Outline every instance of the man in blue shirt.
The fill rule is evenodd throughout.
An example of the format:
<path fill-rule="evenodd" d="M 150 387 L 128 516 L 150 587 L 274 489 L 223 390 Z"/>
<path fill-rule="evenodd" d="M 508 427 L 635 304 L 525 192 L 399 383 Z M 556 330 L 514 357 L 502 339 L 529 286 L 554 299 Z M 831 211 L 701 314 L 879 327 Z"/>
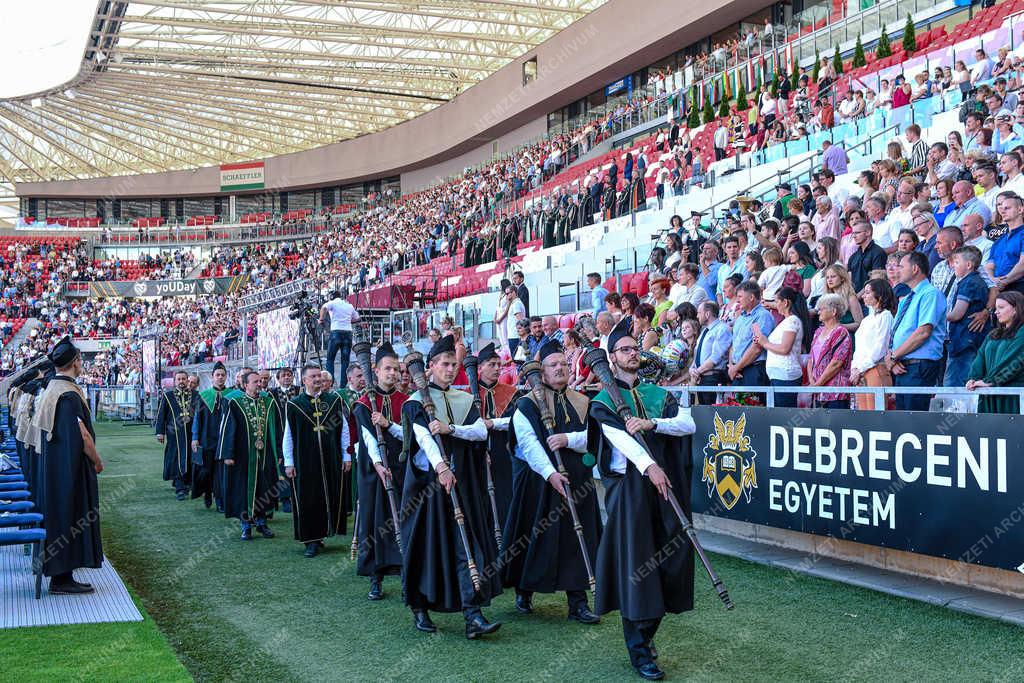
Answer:
<path fill-rule="evenodd" d="M 723 242 L 724 249 L 726 254 L 726 262 L 719 267 L 717 274 L 717 286 L 716 293 L 717 301 L 721 304 L 728 303 L 724 296 L 723 287 L 725 280 L 734 274 L 739 274 L 745 279 L 748 275 L 741 253 L 739 238 L 734 235 L 729 235 Z"/>
<path fill-rule="evenodd" d="M 1024 244 L 1024 199 L 1012 192 L 1005 192 L 1000 194 L 998 206 L 1000 214 L 1007 223 L 1007 231 L 992 244 L 990 255 L 985 267 L 1002 290 L 1024 291 L 1021 278 L 1024 273 L 1024 256 L 1021 251 Z"/>
<path fill-rule="evenodd" d="M 729 384 L 727 372 L 728 355 L 732 340 L 732 332 L 728 325 L 719 319 L 720 308 L 714 300 L 707 300 L 698 307 L 698 321 L 702 327 L 695 346 L 693 361 L 689 372 L 692 383 L 701 386 L 724 386 Z M 712 405 L 715 401 L 715 393 L 697 393 L 699 405 Z"/>
<path fill-rule="evenodd" d="M 596 317 L 598 313 L 607 310 L 605 300 L 608 294 L 608 290 L 601 285 L 601 276 L 597 273 L 590 273 L 587 276 L 589 286 L 591 290 L 591 294 L 592 314 Z"/>
<path fill-rule="evenodd" d="M 759 286 L 751 281 L 744 281 L 738 286 L 736 295 L 741 311 L 733 323 L 732 336 L 732 344 L 727 372 L 734 385 L 749 386 L 761 386 L 769 384 L 769 379 L 766 373 L 766 352 L 754 341 L 753 326 L 757 325 L 762 334 L 769 336 L 776 324 L 772 315 L 761 303 L 761 291 Z"/>
<path fill-rule="evenodd" d="M 938 381 L 946 336 L 946 300 L 944 295 L 934 287 L 928 279 L 929 269 L 927 256 L 920 252 L 913 252 L 902 257 L 900 264 L 900 278 L 912 291 L 901 299 L 895 320 L 890 349 L 886 362 L 893 376 L 895 387 L 934 387 Z M 928 411 L 931 396 L 925 394 L 901 394 L 896 396 L 896 409 Z"/>
<path fill-rule="evenodd" d="M 974 186 L 970 182 L 961 180 L 955 183 L 952 190 L 952 197 L 956 207 L 946 217 L 943 227 L 959 227 L 967 214 L 977 214 L 982 216 L 985 227 L 991 223 L 991 212 L 986 204 L 977 198 L 974 191 Z"/>
<path fill-rule="evenodd" d="M 709 240 L 702 245 L 699 260 L 700 271 L 697 282 L 707 293 L 709 299 L 717 302 L 718 271 L 722 264 L 718 259 L 720 252 L 718 243 L 712 240 Z"/>

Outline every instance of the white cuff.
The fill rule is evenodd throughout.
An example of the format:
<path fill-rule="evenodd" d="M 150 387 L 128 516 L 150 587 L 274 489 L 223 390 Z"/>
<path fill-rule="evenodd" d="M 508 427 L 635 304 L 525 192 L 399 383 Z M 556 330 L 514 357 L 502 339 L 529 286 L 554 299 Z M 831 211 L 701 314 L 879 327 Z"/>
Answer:
<path fill-rule="evenodd" d="M 361 435 L 364 448 L 366 453 L 373 463 L 378 464 L 382 462 L 378 443 L 375 435 L 369 431 L 366 427 L 361 427 Z"/>
<path fill-rule="evenodd" d="M 602 429 L 605 436 L 616 450 L 623 454 L 642 474 L 655 462 L 631 435 L 625 431 L 603 423 Z"/>
<path fill-rule="evenodd" d="M 509 431 L 511 418 L 505 417 L 501 417 L 499 418 L 492 418 L 492 431 Z"/>
<path fill-rule="evenodd" d="M 402 426 L 400 422 L 392 422 L 387 430 L 389 434 L 393 437 L 397 439 L 402 439 L 404 434 Z"/>
<path fill-rule="evenodd" d="M 482 418 L 478 418 L 475 422 L 469 425 L 451 425 L 452 435 L 456 438 L 468 441 L 487 441 L 487 428 Z"/>
<path fill-rule="evenodd" d="M 282 449 L 283 453 L 283 460 L 285 467 L 294 467 L 294 443 L 289 424 L 286 419 L 285 426 L 285 430 Z"/>
<path fill-rule="evenodd" d="M 440 451 L 429 429 L 419 424 L 413 423 L 413 431 L 420 449 L 424 452 L 432 468 L 436 469 L 443 461 Z"/>
<path fill-rule="evenodd" d="M 677 414 L 673 417 L 669 418 L 654 418 L 655 433 L 672 436 L 682 436 L 695 433 L 695 424 L 687 408 L 679 407 Z"/>
<path fill-rule="evenodd" d="M 582 453 L 587 453 L 587 430 L 576 432 L 569 432 L 565 434 L 568 440 L 567 448 Z"/>

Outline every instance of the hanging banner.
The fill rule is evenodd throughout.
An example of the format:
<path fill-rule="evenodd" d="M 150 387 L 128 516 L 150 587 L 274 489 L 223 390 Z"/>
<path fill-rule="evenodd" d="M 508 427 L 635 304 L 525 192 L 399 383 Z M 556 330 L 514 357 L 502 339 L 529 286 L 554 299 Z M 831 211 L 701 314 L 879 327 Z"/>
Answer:
<path fill-rule="evenodd" d="M 240 292 L 246 284 L 248 277 L 244 275 L 239 276 L 175 280 L 100 281 L 88 282 L 90 297 L 138 297 L 189 296 L 220 294 L 230 294 Z"/>
<path fill-rule="evenodd" d="M 1019 415 L 954 414 L 917 412 L 899 417 L 890 412 L 699 406 L 691 410 L 698 428 L 692 440 L 692 503 L 694 512 L 997 568 L 1024 571 L 1024 462 L 1017 446 L 1024 421 Z"/>
<path fill-rule="evenodd" d="M 224 164 L 220 166 L 220 192 L 261 189 L 265 188 L 265 169 L 263 161 L 231 164 Z"/>

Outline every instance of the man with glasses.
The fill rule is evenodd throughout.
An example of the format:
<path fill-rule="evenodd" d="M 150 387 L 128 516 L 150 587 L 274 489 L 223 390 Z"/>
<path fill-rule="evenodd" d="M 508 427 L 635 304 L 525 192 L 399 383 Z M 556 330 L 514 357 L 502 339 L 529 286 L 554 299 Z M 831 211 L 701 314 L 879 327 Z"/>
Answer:
<path fill-rule="evenodd" d="M 889 214 L 888 219 L 890 234 L 893 243 L 897 243 L 900 230 L 912 229 L 912 222 L 911 208 L 916 197 L 915 183 L 905 178 L 899 184 L 896 191 L 896 204 Z"/>
<path fill-rule="evenodd" d="M 1000 212 L 1007 224 L 1007 231 L 992 244 L 989 258 L 985 264 L 985 268 L 995 281 L 997 287 L 1001 290 L 1024 291 L 1021 279 L 1024 274 L 1024 256 L 1021 251 L 1024 246 L 1024 232 L 1021 228 L 1024 223 L 1024 200 L 1019 195 L 1006 193 L 1002 195 L 999 206 Z"/>
<path fill-rule="evenodd" d="M 761 303 L 761 290 L 757 284 L 751 281 L 745 281 L 738 286 L 736 295 L 740 308 L 740 313 L 733 324 L 732 344 L 727 371 L 729 378 L 735 385 L 746 386 L 763 386 L 769 383 L 765 368 L 766 352 L 754 341 L 755 324 L 762 335 L 768 336 L 774 328 L 776 323 L 772 315 Z"/>

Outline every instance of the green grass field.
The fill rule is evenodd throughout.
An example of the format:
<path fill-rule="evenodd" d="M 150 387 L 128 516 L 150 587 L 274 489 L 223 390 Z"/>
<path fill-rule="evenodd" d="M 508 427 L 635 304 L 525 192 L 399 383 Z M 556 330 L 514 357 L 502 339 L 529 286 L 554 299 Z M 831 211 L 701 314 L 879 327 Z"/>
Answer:
<path fill-rule="evenodd" d="M 446 680 L 469 681 L 530 680 L 637 680 L 628 665 L 617 615 L 610 615 L 597 627 L 566 623 L 564 596 L 537 596 L 535 615 L 516 615 L 510 594 L 501 595 L 485 614 L 505 623 L 496 636 L 482 642 L 467 642 L 462 635 L 461 615 L 434 615 L 441 632 L 431 637 L 414 631 L 395 579 L 386 581 L 387 601 L 368 603 L 366 580 L 355 576 L 346 538 L 328 540 L 328 552 L 313 560 L 302 558 L 300 545 L 291 540 L 291 516 L 281 514 L 270 524 L 279 537 L 241 543 L 236 524 L 194 502 L 175 502 L 169 483 L 160 481 L 160 451 L 148 430 L 101 424 L 98 445 L 109 467 L 102 477 L 104 549 L 148 614 L 144 623 L 0 631 L 0 655 L 6 680 L 176 680 L 191 675 L 200 680 Z M 1022 680 L 1024 632 L 1008 625 L 818 579 L 804 577 L 726 557 L 713 558 L 738 607 L 725 613 L 703 575 L 697 577 L 697 610 L 665 619 L 657 640 L 662 665 L 673 680 Z"/>

